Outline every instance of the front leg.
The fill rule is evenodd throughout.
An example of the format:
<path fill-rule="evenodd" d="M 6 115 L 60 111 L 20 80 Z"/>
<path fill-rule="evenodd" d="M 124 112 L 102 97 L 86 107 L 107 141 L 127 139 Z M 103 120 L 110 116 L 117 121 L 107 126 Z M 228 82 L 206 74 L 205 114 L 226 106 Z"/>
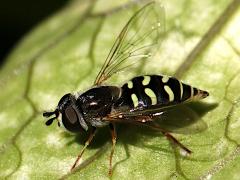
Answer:
<path fill-rule="evenodd" d="M 75 167 L 76 167 L 84 152 L 87 147 L 91 142 L 93 138 L 96 133 L 96 127 L 93 127 L 87 140 L 85 143 L 84 147 L 83 148 L 77 158 L 75 162 L 71 168 L 71 171 L 73 171 Z"/>
<path fill-rule="evenodd" d="M 110 123 L 109 125 L 111 133 L 112 141 L 112 146 L 111 153 L 109 159 L 110 157 L 109 166 L 109 176 L 113 175 L 112 174 L 112 158 L 114 153 L 116 141 L 117 136 L 115 126 L 113 123 Z"/>

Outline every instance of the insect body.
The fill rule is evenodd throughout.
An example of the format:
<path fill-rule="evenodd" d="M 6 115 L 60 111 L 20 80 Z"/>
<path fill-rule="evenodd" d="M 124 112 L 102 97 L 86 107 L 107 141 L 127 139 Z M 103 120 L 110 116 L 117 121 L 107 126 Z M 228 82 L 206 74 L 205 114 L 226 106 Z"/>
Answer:
<path fill-rule="evenodd" d="M 171 107 L 189 101 L 202 99 L 208 96 L 207 92 L 191 86 L 187 85 L 172 77 L 157 75 L 148 75 L 135 77 L 121 87 L 115 86 L 103 86 L 102 83 L 116 73 L 132 65 L 133 59 L 137 57 L 138 61 L 147 57 L 155 45 L 159 44 L 163 22 L 161 13 L 164 10 L 156 2 L 151 2 L 135 13 L 122 30 L 114 44 L 106 60 L 95 81 L 94 87 L 79 95 L 67 94 L 61 98 L 55 110 L 51 112 L 44 112 L 42 116 L 47 117 L 55 115 L 46 122 L 46 125 L 50 125 L 56 118 L 58 121 L 58 125 L 63 127 L 69 131 L 74 132 L 89 131 L 90 133 L 85 145 L 71 169 L 75 168 L 84 151 L 91 141 L 96 133 L 96 129 L 105 126 L 109 126 L 111 131 L 112 139 L 112 148 L 110 156 L 110 163 L 109 174 L 112 174 L 112 158 L 117 136 L 115 128 L 115 123 L 129 123 L 146 125 L 147 123 L 161 118 L 161 114 L 167 111 Z M 164 129 L 158 128 L 165 136 L 190 154 L 191 151 L 183 145 Z M 134 34 L 128 32 L 134 29 L 139 25 L 139 26 Z"/>

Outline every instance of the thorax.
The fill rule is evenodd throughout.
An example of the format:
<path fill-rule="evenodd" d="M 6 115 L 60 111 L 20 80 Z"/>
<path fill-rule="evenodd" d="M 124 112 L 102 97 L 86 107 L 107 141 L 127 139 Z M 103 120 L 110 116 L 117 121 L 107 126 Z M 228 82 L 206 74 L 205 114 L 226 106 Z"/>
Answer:
<path fill-rule="evenodd" d="M 78 108 L 82 111 L 84 118 L 86 122 L 93 126 L 98 127 L 104 126 L 108 124 L 108 123 L 101 121 L 101 118 L 104 117 L 110 113 L 115 102 L 120 98 L 121 94 L 121 88 L 120 88 L 116 86 L 99 86 L 90 89 L 82 94 L 76 98 L 76 104 Z"/>

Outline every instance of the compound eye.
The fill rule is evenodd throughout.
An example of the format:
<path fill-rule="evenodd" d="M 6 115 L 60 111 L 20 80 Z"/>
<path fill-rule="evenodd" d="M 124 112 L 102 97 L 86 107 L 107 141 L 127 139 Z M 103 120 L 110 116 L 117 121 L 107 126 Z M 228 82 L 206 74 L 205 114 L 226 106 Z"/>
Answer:
<path fill-rule="evenodd" d="M 83 129 L 82 128 L 81 126 L 78 118 L 81 118 L 79 117 L 78 116 L 78 115 L 76 111 L 72 106 L 68 106 L 64 111 L 62 114 L 62 124 L 65 129 L 71 132 L 81 132 L 79 131 Z"/>
<path fill-rule="evenodd" d="M 75 124 L 78 120 L 77 114 L 76 113 L 74 109 L 70 106 L 65 109 L 65 113 L 67 118 L 71 124 Z"/>

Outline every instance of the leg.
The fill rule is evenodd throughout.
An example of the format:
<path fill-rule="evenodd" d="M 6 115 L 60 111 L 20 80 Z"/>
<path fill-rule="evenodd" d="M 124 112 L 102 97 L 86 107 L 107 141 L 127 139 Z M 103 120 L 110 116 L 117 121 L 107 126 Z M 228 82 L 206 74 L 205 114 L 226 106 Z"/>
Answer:
<path fill-rule="evenodd" d="M 109 127 L 110 126 L 111 135 L 112 139 L 112 147 L 110 156 L 109 167 L 109 176 L 113 175 L 112 174 L 112 158 L 114 153 L 116 141 L 117 136 L 114 124 L 110 123 Z"/>
<path fill-rule="evenodd" d="M 190 150 L 186 147 L 173 136 L 168 132 L 160 127 L 155 123 L 154 122 L 154 126 L 149 125 L 145 124 L 143 124 L 154 129 L 156 129 L 160 131 L 161 131 L 162 134 L 174 143 L 176 144 L 185 151 L 189 154 L 193 153 L 190 151 L 192 150 Z"/>
<path fill-rule="evenodd" d="M 181 143 L 172 135 L 168 132 L 160 127 L 156 123 L 152 123 L 152 125 L 144 123 L 137 123 L 140 125 L 146 126 L 159 131 L 169 140 L 176 144 L 185 151 L 189 154 L 190 154 L 193 152 L 190 150 Z"/>
<path fill-rule="evenodd" d="M 86 142 L 85 143 L 85 144 L 83 148 L 77 158 L 75 162 L 71 168 L 71 171 L 74 170 L 74 169 L 77 165 L 83 154 L 85 150 L 92 140 L 94 136 L 96 133 L 96 129 L 94 126 Z"/>
<path fill-rule="evenodd" d="M 169 133 L 167 132 L 162 132 L 164 136 L 165 136 L 174 143 L 176 144 L 185 151 L 189 154 L 190 154 L 193 152 L 190 150 L 181 143 L 173 136 Z"/>

